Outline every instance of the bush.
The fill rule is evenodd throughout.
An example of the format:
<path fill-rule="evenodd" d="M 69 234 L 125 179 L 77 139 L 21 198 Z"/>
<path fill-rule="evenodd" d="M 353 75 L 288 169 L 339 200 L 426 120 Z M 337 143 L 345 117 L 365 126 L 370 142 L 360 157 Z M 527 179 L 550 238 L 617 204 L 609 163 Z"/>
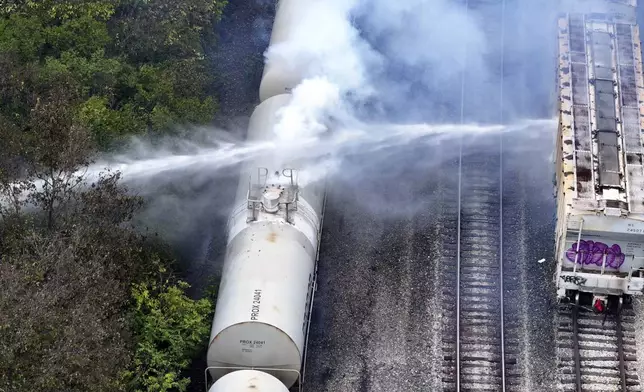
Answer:
<path fill-rule="evenodd" d="M 132 297 L 135 302 L 133 318 L 137 341 L 132 368 L 124 374 L 129 390 L 136 391 L 160 392 L 173 390 L 185 391 L 190 383 L 189 379 L 180 375 L 189 365 L 191 360 L 207 342 L 210 330 L 210 320 L 214 306 L 212 302 L 206 298 L 195 301 L 186 296 L 185 291 L 189 286 L 184 282 L 180 281 L 173 285 L 166 282 L 159 284 L 149 281 L 134 286 Z"/>

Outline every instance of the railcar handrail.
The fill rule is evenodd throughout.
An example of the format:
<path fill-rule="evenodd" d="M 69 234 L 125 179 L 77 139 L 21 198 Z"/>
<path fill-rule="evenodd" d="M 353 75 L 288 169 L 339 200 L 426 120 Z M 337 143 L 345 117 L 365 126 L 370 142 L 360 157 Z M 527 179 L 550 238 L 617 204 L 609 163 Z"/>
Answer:
<path fill-rule="evenodd" d="M 257 207 L 263 208 L 264 204 L 263 199 L 257 195 L 257 191 L 261 191 L 261 189 L 267 186 L 268 174 L 268 168 L 262 167 L 257 168 L 257 181 L 253 181 L 253 174 L 249 175 L 247 197 L 247 208 L 248 212 L 247 223 L 249 223 L 257 220 Z M 297 211 L 298 206 L 297 202 L 299 199 L 299 186 L 297 178 L 299 173 L 296 169 L 290 168 L 283 168 L 280 175 L 289 180 L 287 184 L 282 183 L 278 185 L 287 191 L 286 195 L 291 197 L 278 203 L 278 205 L 284 205 L 285 221 L 292 224 L 289 214 L 290 211 Z M 280 170 L 274 172 L 278 177 L 280 174 Z"/>

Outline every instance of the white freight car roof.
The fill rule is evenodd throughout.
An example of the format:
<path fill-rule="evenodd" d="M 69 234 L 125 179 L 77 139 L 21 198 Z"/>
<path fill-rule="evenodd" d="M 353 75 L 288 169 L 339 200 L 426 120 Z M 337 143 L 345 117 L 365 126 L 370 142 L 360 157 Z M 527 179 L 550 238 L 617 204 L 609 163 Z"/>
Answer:
<path fill-rule="evenodd" d="M 637 20 L 636 15 L 637 0 L 560 0 L 558 11 L 565 14 L 584 14 L 586 19 L 589 20 L 608 22 L 615 22 L 635 24 Z"/>
<path fill-rule="evenodd" d="M 572 12 L 589 14 L 594 13 L 613 13 L 618 12 L 623 9 L 622 7 L 637 7 L 637 0 L 560 0 L 559 5 L 562 10 L 566 12 Z"/>
<path fill-rule="evenodd" d="M 571 14 L 559 20 L 559 78 L 561 166 L 565 199 L 565 214 L 603 214 L 644 220 L 644 167 L 641 131 L 644 127 L 643 106 L 644 96 L 638 25 L 619 22 L 601 22 L 582 14 Z"/>
<path fill-rule="evenodd" d="M 628 5 L 634 7 L 638 6 L 637 5 L 637 0 L 609 0 L 609 2 L 614 3 Z"/>

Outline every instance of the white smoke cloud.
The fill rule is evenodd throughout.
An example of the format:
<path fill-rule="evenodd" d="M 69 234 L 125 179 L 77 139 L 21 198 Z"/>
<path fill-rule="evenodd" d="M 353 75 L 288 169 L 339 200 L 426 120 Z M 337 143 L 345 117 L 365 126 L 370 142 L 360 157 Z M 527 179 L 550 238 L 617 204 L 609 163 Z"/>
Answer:
<path fill-rule="evenodd" d="M 417 75 L 417 80 L 426 83 L 438 78 L 444 83 L 448 79 L 457 78 L 466 66 L 483 69 L 482 56 L 487 52 L 487 43 L 474 14 L 468 12 L 466 7 L 447 0 L 422 0 L 390 1 L 370 0 L 362 3 L 356 10 L 363 21 L 363 28 L 367 30 L 369 35 L 377 37 L 381 49 L 388 58 L 413 67 L 419 66 L 423 72 Z M 465 55 L 467 49 L 467 60 Z"/>
<path fill-rule="evenodd" d="M 304 78 L 324 77 L 339 88 L 342 93 L 350 91 L 361 96 L 368 96 L 374 92 L 370 85 L 369 78 L 372 69 L 379 66 L 383 60 L 360 35 L 359 30 L 351 23 L 351 13 L 359 4 L 359 0 L 314 0 L 305 2 L 299 1 L 281 1 L 282 19 L 275 19 L 279 26 L 279 30 L 266 53 L 266 63 L 268 67 L 275 66 L 292 71 Z"/>
<path fill-rule="evenodd" d="M 455 94 L 461 90 L 453 88 L 465 66 L 478 68 L 480 77 L 486 72 L 483 59 L 487 49 L 486 40 L 474 17 L 463 6 L 454 4 L 447 0 L 413 0 L 404 2 L 379 0 L 316 0 L 304 2 L 286 0 L 281 2 L 272 42 L 265 55 L 269 79 L 276 78 L 271 69 L 283 69 L 304 80 L 293 91 L 292 103 L 282 114 L 275 130 L 280 137 L 299 138 L 323 133 L 326 129 L 323 123 L 330 115 L 339 121 L 353 121 L 346 108 L 353 106 L 356 115 L 365 104 L 375 105 L 370 115 L 374 115 L 379 102 L 400 108 L 402 112 L 409 110 L 407 96 L 409 90 L 420 83 L 428 90 L 428 94 L 445 95 L 446 91 Z M 389 70 L 400 63 L 414 71 L 413 80 L 407 83 L 389 77 Z M 335 131 L 343 125 L 335 123 Z M 469 51 L 465 60 L 465 47 Z"/>
<path fill-rule="evenodd" d="M 458 122 L 449 112 L 460 105 L 460 78 L 466 64 L 474 82 L 484 82 L 491 78 L 488 59 L 497 53 L 500 45 L 487 39 L 481 17 L 485 9 L 469 12 L 462 6 L 448 0 L 292 0 L 281 2 L 290 11 L 283 16 L 291 27 L 281 32 L 265 53 L 267 65 L 281 65 L 294 77 L 303 76 L 303 82 L 293 89 L 292 103 L 281 111 L 275 131 L 278 142 L 249 145 L 212 129 L 193 132 L 191 138 L 174 138 L 160 147 L 145 141 L 133 142 L 132 148 L 120 156 L 102 161 L 91 170 L 102 169 L 106 164 L 123 171 L 124 179 L 145 196 L 151 196 L 146 213 L 147 223 L 163 218 L 159 224 L 175 230 L 174 235 L 186 237 L 205 230 L 207 238 L 218 226 L 208 221 L 216 209 L 224 220 L 236 186 L 237 164 L 278 148 L 282 151 L 287 143 L 303 157 L 317 158 L 300 179 L 302 184 L 312 181 L 329 172 L 338 173 L 347 168 L 340 165 L 343 155 L 380 151 L 388 147 L 416 143 L 439 134 L 443 137 L 458 132 L 499 132 L 502 126 L 478 127 L 435 126 L 436 122 Z M 549 0 L 547 6 L 535 1 L 525 0 L 520 2 L 525 21 L 529 35 L 516 41 L 506 52 L 519 48 L 522 55 L 534 59 L 518 59 L 532 66 L 525 76 L 515 78 L 517 84 L 535 80 L 530 95 L 540 97 L 550 90 L 547 83 L 554 81 L 554 61 L 529 51 L 556 40 L 555 24 L 547 25 L 539 15 L 550 17 L 554 8 Z M 490 92 L 481 87 L 474 98 L 482 102 L 490 100 Z M 404 165 L 417 157 L 401 156 L 396 159 L 395 164 Z M 333 121 L 333 138 L 321 140 Z M 385 124 L 390 122 L 421 123 L 404 127 Z M 517 17 L 518 9 L 508 10 L 507 20 Z M 357 173 L 361 168 L 352 167 L 348 172 Z M 393 160 L 384 160 L 378 164 L 392 164 Z M 380 107 L 385 105 L 388 111 L 383 115 Z M 366 167 L 374 162 L 362 161 Z M 206 231 L 202 225 L 212 225 Z"/>
<path fill-rule="evenodd" d="M 280 142 L 289 142 L 303 138 L 308 139 L 319 135 L 327 131 L 328 127 L 321 121 L 333 112 L 337 112 L 342 105 L 339 86 L 322 77 L 315 77 L 310 79 L 306 79 L 292 91 L 292 102 L 287 106 L 282 108 L 277 114 L 278 122 L 275 127 L 274 131 Z"/>

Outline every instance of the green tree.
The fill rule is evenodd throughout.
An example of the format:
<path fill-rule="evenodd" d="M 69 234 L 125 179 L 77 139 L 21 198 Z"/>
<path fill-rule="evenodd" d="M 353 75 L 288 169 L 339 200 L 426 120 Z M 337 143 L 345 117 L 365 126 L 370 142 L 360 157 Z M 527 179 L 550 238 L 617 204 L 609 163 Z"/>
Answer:
<path fill-rule="evenodd" d="M 8 18 L 0 19 L 0 53 L 11 54 L 16 56 L 21 60 L 25 62 L 37 60 L 40 56 L 46 41 L 46 35 L 43 27 L 39 19 L 34 16 L 24 16 L 20 14 L 11 14 Z"/>
<path fill-rule="evenodd" d="M 102 149 L 107 149 L 115 142 L 131 134 L 169 132 L 177 125 L 210 123 L 218 109 L 211 59 L 206 59 L 204 48 L 214 44 L 213 26 L 220 17 L 226 1 L 220 0 L 152 0 L 148 1 L 130 0 L 113 1 L 103 0 L 26 0 L 0 6 L 0 94 L 3 104 L 0 110 L 19 129 L 26 128 L 36 99 L 56 81 L 62 78 L 73 82 L 73 88 L 78 94 L 74 103 L 79 124 L 87 128 L 95 144 Z"/>
<path fill-rule="evenodd" d="M 55 391 L 184 391 L 191 380 L 181 375 L 199 350 L 207 343 L 213 306 L 211 299 L 192 300 L 185 295 L 187 284 L 170 278 L 170 260 L 160 257 L 147 238 L 133 230 L 130 221 L 142 204 L 142 199 L 127 195 L 127 190 L 119 185 L 119 173 L 100 176 L 90 187 L 71 191 L 71 201 L 60 211 L 55 228 L 43 230 L 37 215 L 21 213 L 4 213 L 0 222 L 0 354 L 0 389 L 19 392 L 36 390 Z"/>
<path fill-rule="evenodd" d="M 100 148 L 107 148 L 112 141 L 132 134 L 143 133 L 147 128 L 147 122 L 135 109 L 133 104 L 129 103 L 124 105 L 120 110 L 111 109 L 108 97 L 98 96 L 92 96 L 79 107 L 78 116 L 79 121 L 91 130 L 94 139 Z"/>
<path fill-rule="evenodd" d="M 130 279 L 144 275 L 141 268 L 152 264 L 140 247 L 139 235 L 120 226 L 137 204 L 136 200 L 124 194 L 122 189 L 114 188 L 115 177 L 104 177 L 86 192 L 77 194 L 77 203 L 69 207 L 67 214 L 55 230 L 41 230 L 34 215 L 5 215 L 0 227 L 2 235 L 0 273 L 0 390 L 15 391 L 43 390 L 48 391 L 112 391 L 125 390 L 118 376 L 131 360 L 131 331 L 124 312 L 130 293 Z"/>
<path fill-rule="evenodd" d="M 202 43 L 202 39 L 212 42 L 214 38 L 212 31 L 213 24 L 220 19 L 226 0 L 184 0 L 180 1 L 166 0 L 152 0 L 148 1 L 124 0 L 118 8 L 116 17 L 110 21 L 117 38 L 116 45 L 121 50 L 133 61 L 139 63 L 160 62 L 170 58 L 184 59 L 189 58 L 203 58 L 205 54 Z"/>
<path fill-rule="evenodd" d="M 180 375 L 189 365 L 191 360 L 207 342 L 210 330 L 210 320 L 214 304 L 206 298 L 195 301 L 186 296 L 185 290 L 189 287 L 187 283 L 180 281 L 174 285 L 166 281 L 160 283 L 150 281 L 135 285 L 133 289 L 134 311 L 133 317 L 137 340 L 132 369 L 124 373 L 124 379 L 127 380 L 128 390 L 152 392 L 177 391 L 185 391 L 191 380 Z"/>
<path fill-rule="evenodd" d="M 4 126 L 11 125 L 17 128 L 17 132 L 26 124 L 35 100 L 35 96 L 33 88 L 34 82 L 34 76 L 37 71 L 36 67 L 30 64 L 21 64 L 17 55 L 8 53 L 5 55 L 0 55 L 0 103 L 0 113 L 4 118 Z"/>
<path fill-rule="evenodd" d="M 211 120 L 217 108 L 216 101 L 205 93 L 211 86 L 213 82 L 212 78 L 206 76 L 206 67 L 198 60 L 185 60 L 158 65 L 142 65 L 135 83 L 136 93 L 133 100 L 137 106 L 142 108 L 149 113 L 149 126 L 152 131 L 159 132 L 174 124 L 202 124 Z"/>
<path fill-rule="evenodd" d="M 8 0 L 0 3 L 0 146 L 0 273 L 0 391 L 146 391 L 185 390 L 189 380 L 182 374 L 192 358 L 207 341 L 213 304 L 209 299 L 193 300 L 185 295 L 186 283 L 172 279 L 172 259 L 162 254 L 160 245 L 133 228 L 131 220 L 144 202 L 121 185 L 119 174 L 107 173 L 95 178 L 85 175 L 97 149 L 108 149 L 114 142 L 133 134 L 148 132 L 167 132 L 178 124 L 207 124 L 218 110 L 210 59 L 206 59 L 204 48 L 214 43 L 213 26 L 221 15 L 225 0 Z"/>
<path fill-rule="evenodd" d="M 72 192 L 81 182 L 83 178 L 76 173 L 80 168 L 86 166 L 90 163 L 93 151 L 91 139 L 87 130 L 74 119 L 74 105 L 78 95 L 74 92 L 73 81 L 66 79 L 58 79 L 37 101 L 24 134 L 26 148 L 24 150 L 29 159 L 28 174 L 40 180 L 36 185 L 41 187 L 42 191 L 31 193 L 29 199 L 46 212 L 46 223 L 49 230 L 54 227 L 58 209 L 66 204 L 72 196 Z"/>
<path fill-rule="evenodd" d="M 19 13 L 27 13 L 35 15 L 42 19 L 47 21 L 56 20 L 65 20 L 87 16 L 98 19 L 107 20 L 114 12 L 114 5 L 115 1 L 111 0 L 6 0 L 0 7 L 0 16 Z"/>
<path fill-rule="evenodd" d="M 103 51 L 106 46 L 111 42 L 111 38 L 108 33 L 107 27 L 104 21 L 97 20 L 90 16 L 82 16 L 82 17 L 70 19 L 56 25 L 49 27 L 45 30 L 46 42 L 50 49 L 49 54 L 57 56 L 66 51 L 71 50 L 83 57 L 88 58 L 98 51 Z"/>

